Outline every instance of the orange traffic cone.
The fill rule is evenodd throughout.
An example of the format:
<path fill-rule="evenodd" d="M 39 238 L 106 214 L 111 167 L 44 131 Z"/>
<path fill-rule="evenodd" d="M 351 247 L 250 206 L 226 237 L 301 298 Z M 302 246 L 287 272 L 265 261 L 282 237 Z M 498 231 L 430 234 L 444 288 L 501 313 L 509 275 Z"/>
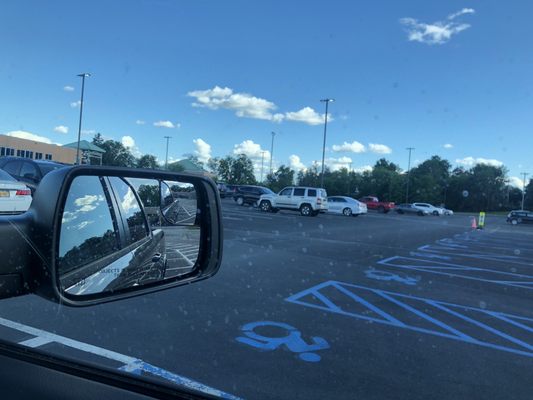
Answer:
<path fill-rule="evenodd" d="M 473 216 L 472 221 L 471 228 L 473 229 L 477 229 L 477 227 L 476 218 L 474 217 Z"/>

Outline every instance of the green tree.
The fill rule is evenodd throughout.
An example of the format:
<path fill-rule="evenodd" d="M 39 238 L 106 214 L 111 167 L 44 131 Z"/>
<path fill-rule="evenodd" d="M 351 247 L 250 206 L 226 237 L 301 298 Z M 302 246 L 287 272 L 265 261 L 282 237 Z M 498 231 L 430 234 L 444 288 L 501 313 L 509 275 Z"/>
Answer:
<path fill-rule="evenodd" d="M 178 162 L 173 162 L 175 163 L 169 163 L 167 166 L 167 170 L 173 172 L 182 172 L 186 169 Z"/>
<path fill-rule="evenodd" d="M 432 156 L 430 159 L 426 160 L 411 170 L 410 179 L 410 192 L 409 201 L 414 202 L 419 201 L 439 205 L 446 202 L 447 190 L 449 185 L 451 164 L 447 160 L 442 159 L 438 156 Z"/>
<path fill-rule="evenodd" d="M 98 146 L 102 148 L 105 152 L 102 157 L 102 165 L 111 166 L 134 167 L 136 166 L 136 160 L 132 153 L 120 142 L 112 140 L 108 140 L 100 142 L 101 137 L 97 138 L 98 133 L 93 140 L 93 144 L 99 143 Z"/>
<path fill-rule="evenodd" d="M 145 154 L 140 157 L 137 161 L 137 167 L 140 168 L 158 169 L 159 167 L 157 160 L 155 156 L 149 154 Z"/>
<path fill-rule="evenodd" d="M 139 186 L 137 192 L 142 202 L 145 207 L 154 207 L 160 205 L 160 194 L 159 187 L 155 185 L 146 185 L 144 184 Z"/>
<path fill-rule="evenodd" d="M 524 208 L 529 210 L 533 210 L 533 179 L 530 179 L 527 185 L 526 186 L 525 191 Z"/>
<path fill-rule="evenodd" d="M 101 134 L 100 133 L 96 133 L 92 140 L 92 143 L 97 146 L 101 147 L 103 145 L 104 141 L 104 140 Z"/>
<path fill-rule="evenodd" d="M 217 164 L 217 176 L 222 181 L 231 184 L 245 185 L 246 184 L 256 184 L 256 180 L 254 174 L 254 169 L 252 161 L 245 154 L 241 154 L 235 157 L 229 156 L 229 155 L 219 160 Z"/>
<path fill-rule="evenodd" d="M 272 173 L 268 173 L 266 180 L 266 186 L 275 192 L 278 192 L 285 187 L 293 185 L 294 181 L 295 171 L 289 167 L 282 164 L 277 170 Z"/>

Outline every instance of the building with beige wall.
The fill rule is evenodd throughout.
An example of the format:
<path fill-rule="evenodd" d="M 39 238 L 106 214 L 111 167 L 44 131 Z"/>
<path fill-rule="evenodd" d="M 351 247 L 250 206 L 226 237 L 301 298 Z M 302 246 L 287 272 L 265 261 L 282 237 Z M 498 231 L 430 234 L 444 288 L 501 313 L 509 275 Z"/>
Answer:
<path fill-rule="evenodd" d="M 50 160 L 63 163 L 74 164 L 76 160 L 76 149 L 72 148 L 30 140 L 4 135 L 0 135 L 0 156 L 16 156 L 38 160 Z"/>

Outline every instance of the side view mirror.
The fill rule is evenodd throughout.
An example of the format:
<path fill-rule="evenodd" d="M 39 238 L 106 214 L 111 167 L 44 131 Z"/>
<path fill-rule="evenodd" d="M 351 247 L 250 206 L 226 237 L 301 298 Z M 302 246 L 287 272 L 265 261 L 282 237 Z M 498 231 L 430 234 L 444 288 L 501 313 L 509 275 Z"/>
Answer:
<path fill-rule="evenodd" d="M 17 216 L 0 216 L 0 254 L 10 254 L 0 267 L 0 297 L 7 297 L 28 293 L 35 293 L 52 300 L 76 307 L 120 299 L 190 283 L 213 276 L 219 270 L 222 254 L 222 238 L 220 202 L 216 186 L 210 179 L 196 175 L 149 170 L 84 166 L 76 166 L 52 171 L 42 179 L 29 211 Z"/>

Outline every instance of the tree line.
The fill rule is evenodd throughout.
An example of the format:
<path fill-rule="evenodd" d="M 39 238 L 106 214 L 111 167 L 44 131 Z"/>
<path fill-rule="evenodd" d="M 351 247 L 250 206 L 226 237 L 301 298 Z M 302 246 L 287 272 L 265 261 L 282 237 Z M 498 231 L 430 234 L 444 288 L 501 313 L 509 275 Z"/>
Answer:
<path fill-rule="evenodd" d="M 344 195 L 356 198 L 369 195 L 375 196 L 384 201 L 392 201 L 396 203 L 413 202 L 425 202 L 437 205 L 443 205 L 455 211 L 501 211 L 521 208 L 522 190 L 509 184 L 508 171 L 504 166 L 478 164 L 468 168 L 458 167 L 454 169 L 449 161 L 435 155 L 414 167 L 407 173 L 401 170 L 399 166 L 383 158 L 377 161 L 371 170 L 360 172 L 351 171 L 345 168 L 333 171 L 327 167 L 324 174 L 324 186 L 329 195 Z M 252 160 L 244 154 L 234 156 L 229 155 L 219 158 L 212 158 L 204 165 L 193 155 L 187 155 L 188 159 L 208 171 L 217 182 L 223 182 L 228 184 L 251 185 L 261 184 L 277 192 L 284 187 L 296 184 L 303 186 L 320 186 L 320 172 L 316 166 L 297 172 L 284 164 L 265 176 L 263 182 L 257 181 Z M 146 154 L 137 158 L 120 142 L 102 139 L 101 135 L 97 133 L 92 142 L 105 150 L 102 161 L 103 165 L 161 169 L 155 156 Z M 529 180 L 526 190 L 525 209 L 533 209 L 533 180 Z M 167 169 L 180 173 L 184 167 L 172 162 Z M 409 181 L 409 194 L 407 194 L 407 185 Z"/>

